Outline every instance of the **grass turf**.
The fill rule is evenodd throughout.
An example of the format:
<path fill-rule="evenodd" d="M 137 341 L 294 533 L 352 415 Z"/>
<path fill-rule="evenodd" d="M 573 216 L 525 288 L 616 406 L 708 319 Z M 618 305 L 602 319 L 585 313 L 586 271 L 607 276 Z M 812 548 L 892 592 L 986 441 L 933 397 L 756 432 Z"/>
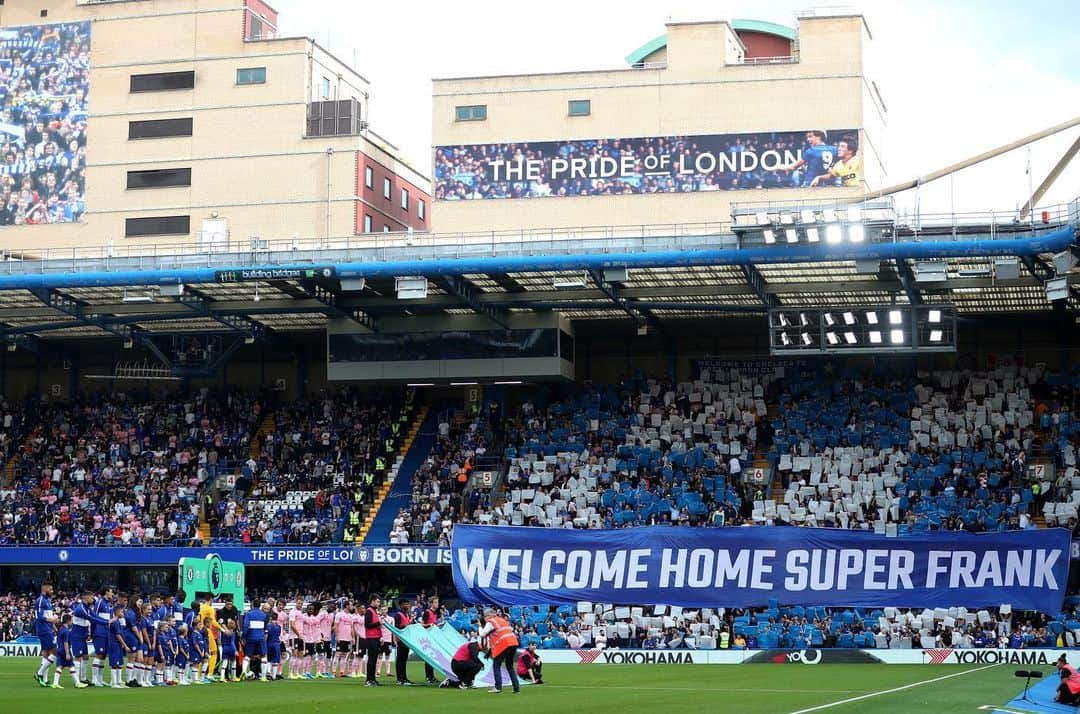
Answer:
<path fill-rule="evenodd" d="M 122 714 L 189 714 L 194 711 L 267 714 L 286 711 L 292 714 L 374 711 L 385 714 L 506 712 L 508 707 L 533 714 L 629 711 L 689 712 L 718 711 L 746 714 L 786 714 L 953 674 L 958 676 L 823 709 L 822 712 L 892 714 L 919 712 L 976 712 L 981 705 L 1005 703 L 1022 688 L 1022 682 L 1014 678 L 1012 668 L 1002 665 L 988 667 L 895 665 L 752 665 L 730 666 L 684 665 L 545 665 L 546 685 L 527 687 L 516 697 L 507 687 L 502 695 L 489 695 L 486 690 L 456 691 L 425 687 L 401 688 L 388 683 L 379 689 L 363 688 L 363 680 L 280 681 L 129 690 L 73 689 L 69 674 L 62 675 L 63 691 L 39 688 L 32 677 L 40 660 L 25 658 L 0 658 L 0 710 L 7 714 L 58 711 Z M 413 681 L 423 681 L 422 665 L 410 665 Z"/>

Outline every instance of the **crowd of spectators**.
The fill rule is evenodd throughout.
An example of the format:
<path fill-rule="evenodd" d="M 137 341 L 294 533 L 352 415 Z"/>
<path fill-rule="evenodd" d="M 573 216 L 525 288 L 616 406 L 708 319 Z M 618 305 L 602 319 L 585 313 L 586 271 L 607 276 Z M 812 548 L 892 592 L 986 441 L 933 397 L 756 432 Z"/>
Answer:
<path fill-rule="evenodd" d="M 215 534 L 225 538 L 237 538 L 242 542 L 307 544 L 335 542 L 354 542 L 359 533 L 364 507 L 373 504 L 377 488 L 391 473 L 397 459 L 397 451 L 414 412 L 414 394 L 410 392 L 400 399 L 366 396 L 351 389 L 334 395 L 290 402 L 279 407 L 272 415 L 273 428 L 262 437 L 259 457 L 247 466 L 252 470 L 252 487 L 218 503 Z"/>
<path fill-rule="evenodd" d="M 85 185 L 90 57 L 90 22 L 20 27 L 0 30 L 0 195 L 0 225 L 80 222 L 85 212 Z"/>
<path fill-rule="evenodd" d="M 13 487 L 0 493 L 0 544 L 110 545 L 115 544 L 158 544 L 197 539 L 201 489 L 219 473 L 246 458 L 250 438 L 259 421 L 260 403 L 257 398 L 234 394 L 219 396 L 202 389 L 183 401 L 170 398 L 140 399 L 119 392 L 81 399 L 71 403 L 31 403 L 23 407 L 5 406 L 4 441 L 11 446 Z"/>
<path fill-rule="evenodd" d="M 491 413 L 486 408 L 471 417 L 447 409 L 440 415 L 435 442 L 428 457 L 412 476 L 412 497 L 408 507 L 402 508 L 395 520 L 390 543 L 416 543 L 448 545 L 454 522 L 473 523 L 488 505 L 488 494 L 481 488 L 467 489 L 469 478 L 479 461 L 489 454 L 489 445 L 496 440 Z"/>

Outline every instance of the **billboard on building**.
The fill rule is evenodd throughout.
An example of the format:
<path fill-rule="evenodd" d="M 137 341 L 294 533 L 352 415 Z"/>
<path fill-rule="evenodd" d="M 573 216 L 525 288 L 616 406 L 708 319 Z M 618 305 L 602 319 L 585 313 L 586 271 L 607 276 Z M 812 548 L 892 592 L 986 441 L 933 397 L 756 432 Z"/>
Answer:
<path fill-rule="evenodd" d="M 859 186 L 863 179 L 858 129 L 813 129 L 798 131 L 504 143 L 436 147 L 434 160 L 435 200 L 492 199 L 712 191 L 825 186 Z"/>
<path fill-rule="evenodd" d="M 85 179 L 90 59 L 90 25 L 89 21 L 70 23 L 0 28 L 0 193 L 0 225 L 18 225 L 81 222 L 85 213 Z"/>

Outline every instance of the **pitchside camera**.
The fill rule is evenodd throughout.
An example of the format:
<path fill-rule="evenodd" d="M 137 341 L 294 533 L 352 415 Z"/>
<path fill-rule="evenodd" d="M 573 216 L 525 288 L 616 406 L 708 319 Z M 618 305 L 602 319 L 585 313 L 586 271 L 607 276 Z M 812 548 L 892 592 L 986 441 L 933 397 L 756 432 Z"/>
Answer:
<path fill-rule="evenodd" d="M 1020 678 L 1033 678 L 1035 679 L 1042 678 L 1042 674 L 1040 671 L 1030 670 L 1016 670 L 1014 676 Z"/>

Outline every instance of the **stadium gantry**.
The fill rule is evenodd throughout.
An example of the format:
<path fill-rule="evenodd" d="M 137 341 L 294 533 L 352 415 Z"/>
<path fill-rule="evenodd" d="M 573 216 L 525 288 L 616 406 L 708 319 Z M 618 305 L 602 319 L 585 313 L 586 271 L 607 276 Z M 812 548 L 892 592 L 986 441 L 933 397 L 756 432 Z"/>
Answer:
<path fill-rule="evenodd" d="M 811 203 L 736 206 L 731 221 L 719 223 L 622 226 L 498 234 L 393 233 L 314 241 L 296 239 L 217 242 L 210 246 L 170 243 L 123 248 L 9 249 L 0 271 L 0 332 L 9 350 L 38 350 L 74 338 L 107 337 L 144 348 L 160 362 L 153 368 L 171 376 L 210 376 L 241 346 L 324 329 L 331 320 L 351 321 L 359 331 L 378 332 L 384 318 L 476 314 L 505 329 L 510 315 L 555 311 L 575 321 L 631 320 L 645 331 L 684 318 L 763 314 L 782 308 L 850 308 L 880 305 L 954 305 L 959 318 L 995 313 L 1022 313 L 1080 309 L 1080 273 L 1075 271 L 1080 202 L 1046 208 L 1028 221 L 1017 221 L 1013 212 L 960 215 L 897 215 L 890 201 L 879 199 L 859 204 L 818 205 Z M 196 336 L 220 347 L 198 364 L 180 361 L 167 340 Z M 417 293 L 402 295 L 402 280 L 411 279 Z"/>

